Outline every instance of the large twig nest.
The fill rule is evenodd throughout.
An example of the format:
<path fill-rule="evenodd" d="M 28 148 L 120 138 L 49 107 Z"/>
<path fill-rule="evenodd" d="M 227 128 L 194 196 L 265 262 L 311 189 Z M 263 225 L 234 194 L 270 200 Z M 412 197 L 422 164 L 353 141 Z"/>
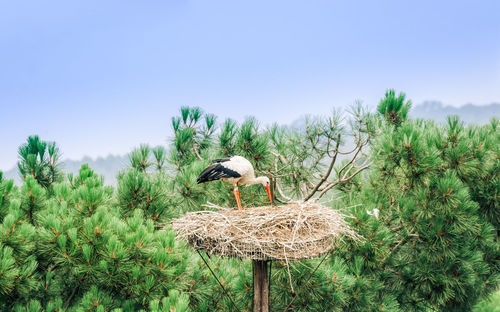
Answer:
<path fill-rule="evenodd" d="M 182 217 L 173 221 L 172 225 L 177 234 L 178 238 L 186 240 L 194 249 L 203 250 L 210 254 L 262 260 L 299 260 L 317 257 L 332 250 L 337 239 L 343 236 L 355 240 L 360 237 L 350 228 L 345 220 L 346 216 L 333 209 L 318 204 L 308 203 L 294 203 L 283 206 L 269 206 L 248 208 L 241 211 L 213 206 L 219 211 L 202 211 L 188 213 Z"/>

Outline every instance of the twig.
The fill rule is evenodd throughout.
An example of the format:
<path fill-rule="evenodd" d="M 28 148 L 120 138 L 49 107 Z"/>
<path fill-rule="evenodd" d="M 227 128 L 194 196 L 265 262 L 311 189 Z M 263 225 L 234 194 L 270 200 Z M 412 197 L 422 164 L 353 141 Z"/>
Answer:
<path fill-rule="evenodd" d="M 286 250 L 284 246 L 283 248 L 283 252 L 285 257 L 285 261 L 287 269 L 289 280 L 290 286 L 293 294 L 294 293 L 295 293 L 293 286 L 292 281 L 290 270 L 290 267 L 288 259 L 286 255 Z"/>
<path fill-rule="evenodd" d="M 309 276 L 305 283 L 303 284 L 299 290 L 292 299 L 291 301 L 284 310 L 284 312 L 288 311 L 288 310 L 300 293 L 307 284 L 313 275 L 316 271 L 326 259 L 329 255 L 331 253 L 327 253 L 323 258 L 319 264 L 318 264 L 314 270 Z"/>
<path fill-rule="evenodd" d="M 72 299 L 76 293 L 80 286 L 82 281 L 83 281 L 84 277 L 82 277 L 81 279 L 80 277 L 78 284 L 74 287 L 72 292 L 69 297 L 64 306 L 64 309 L 67 309 Z"/>
<path fill-rule="evenodd" d="M 217 281 L 219 285 L 223 290 L 235 307 L 239 312 L 240 310 L 230 295 L 220 281 L 213 271 L 208 263 L 201 254 L 199 250 L 197 250 L 198 253 L 201 258 L 205 264 L 209 269 L 212 274 Z"/>

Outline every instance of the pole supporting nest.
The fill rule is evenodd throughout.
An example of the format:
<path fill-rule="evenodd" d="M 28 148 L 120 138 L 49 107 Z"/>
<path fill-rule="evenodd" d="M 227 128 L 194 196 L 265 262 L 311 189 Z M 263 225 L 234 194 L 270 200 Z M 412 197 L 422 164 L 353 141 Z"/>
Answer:
<path fill-rule="evenodd" d="M 253 268 L 253 281 L 254 285 L 253 287 L 254 291 L 253 298 L 253 312 L 269 312 L 269 284 L 268 269 L 268 265 L 271 261 L 261 260 L 253 260 L 252 266 Z"/>

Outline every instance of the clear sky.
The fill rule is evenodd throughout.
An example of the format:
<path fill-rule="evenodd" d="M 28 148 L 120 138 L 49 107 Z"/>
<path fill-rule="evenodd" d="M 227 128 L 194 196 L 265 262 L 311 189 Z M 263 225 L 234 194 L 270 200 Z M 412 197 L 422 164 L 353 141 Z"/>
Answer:
<path fill-rule="evenodd" d="M 368 106 L 375 106 L 388 87 L 403 91 L 416 103 L 428 100 L 437 100 L 449 105 L 459 106 L 467 103 L 484 104 L 500 101 L 500 1 L 402 1 L 292 1 L 217 1 L 130 1 L 122 0 L 48 1 L 0 0 L 0 170 L 10 169 L 17 161 L 17 148 L 30 134 L 39 134 L 43 140 L 57 141 L 66 158 L 78 159 L 88 155 L 92 157 L 126 153 L 143 142 L 153 145 L 167 144 L 166 138 L 171 133 L 170 118 L 184 105 L 198 106 L 223 118 L 230 117 L 240 120 L 249 115 L 255 116 L 265 124 L 275 122 L 288 123 L 305 114 L 328 114 L 333 107 L 342 107 L 361 99 Z"/>

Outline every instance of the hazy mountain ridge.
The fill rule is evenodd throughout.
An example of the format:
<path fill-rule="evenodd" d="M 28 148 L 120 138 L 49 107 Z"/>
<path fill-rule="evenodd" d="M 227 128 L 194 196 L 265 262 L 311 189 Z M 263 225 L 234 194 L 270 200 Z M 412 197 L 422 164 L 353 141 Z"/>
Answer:
<path fill-rule="evenodd" d="M 448 115 L 457 115 L 465 122 L 471 124 L 483 124 L 488 123 L 492 117 L 500 118 L 500 103 L 493 103 L 486 105 L 479 105 L 467 104 L 461 107 L 445 106 L 441 102 L 433 101 L 427 101 L 412 108 L 409 113 L 410 117 L 415 118 L 431 119 L 437 122 L 445 122 Z"/>
<path fill-rule="evenodd" d="M 119 171 L 129 165 L 129 160 L 128 155 L 112 155 L 112 154 L 105 157 L 97 157 L 96 159 L 86 156 L 79 160 L 66 159 L 62 161 L 62 168 L 65 173 L 72 173 L 77 175 L 81 165 L 86 163 L 96 172 L 104 176 L 104 183 L 107 185 L 116 185 L 116 177 Z M 20 185 L 22 181 L 17 166 L 3 173 L 5 179 L 14 179 L 16 185 Z"/>
<path fill-rule="evenodd" d="M 448 115 L 458 115 L 461 119 L 467 123 L 484 124 L 489 122 L 492 117 L 500 118 L 500 103 L 495 103 L 480 106 L 478 105 L 468 104 L 460 107 L 444 106 L 441 102 L 433 101 L 428 101 L 413 107 L 410 111 L 409 115 L 413 118 L 418 118 L 431 119 L 437 122 L 445 122 Z M 116 185 L 116 177 L 119 171 L 129 165 L 128 155 L 109 155 L 105 157 L 99 157 L 95 159 L 86 156 L 80 160 L 72 160 L 68 159 L 63 161 L 63 170 L 67 173 L 77 174 L 82 164 L 87 163 L 94 170 L 98 173 L 104 176 L 104 181 L 106 185 Z M 4 177 L 8 179 L 14 179 L 17 185 L 21 185 L 21 178 L 16 167 L 4 172 Z M 305 116 L 293 122 L 290 126 L 299 128 L 305 125 Z"/>

